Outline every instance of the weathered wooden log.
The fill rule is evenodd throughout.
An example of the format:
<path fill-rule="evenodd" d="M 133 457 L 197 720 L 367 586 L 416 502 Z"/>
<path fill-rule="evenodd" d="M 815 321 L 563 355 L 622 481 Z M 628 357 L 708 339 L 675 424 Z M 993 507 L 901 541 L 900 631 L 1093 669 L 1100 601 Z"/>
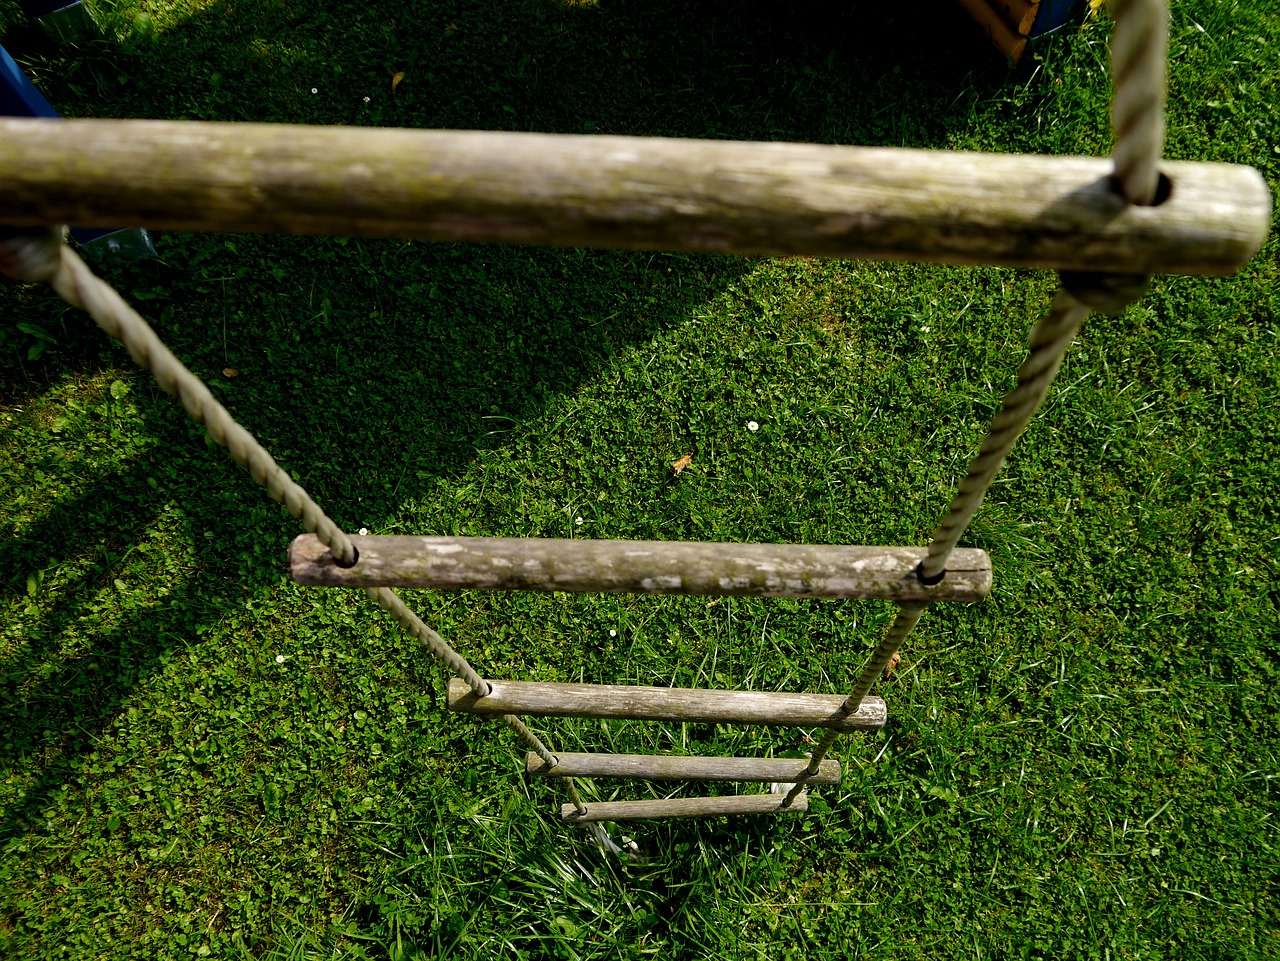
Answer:
<path fill-rule="evenodd" d="M 312 534 L 297 536 L 290 547 L 290 573 L 296 582 L 309 585 L 363 587 L 385 586 L 456 590 L 460 589 L 743 596 L 815 597 L 945 601 L 976 601 L 987 597 L 992 583 L 990 557 L 980 549 L 958 549 L 950 556 L 943 581 L 928 587 L 914 573 L 926 553 L 924 548 L 691 542 L 404 536 L 351 536 L 358 553 L 358 562 L 348 569 L 338 566 L 329 550 Z"/>
<path fill-rule="evenodd" d="M 765 794 L 732 796 L 709 798 L 685 798 L 632 801 L 586 803 L 586 813 L 580 813 L 573 804 L 562 804 L 560 815 L 562 821 L 573 823 L 591 821 L 610 821 L 763 814 L 805 813 L 808 808 L 807 794 L 801 793 L 787 806 L 783 807 L 784 795 Z"/>
<path fill-rule="evenodd" d="M 1111 160 L 818 145 L 462 131 L 441 131 L 162 121 L 0 119 L 0 224 L 123 224 L 172 229 L 416 237 L 439 240 L 948 262 L 1127 272 L 1215 274 L 1234 272 L 1259 250 L 1269 227 L 1270 196 L 1258 172 L 1234 165 L 1167 162 L 1162 167 L 1173 189 L 1159 206 L 1128 207 L 1111 184 Z"/>
<path fill-rule="evenodd" d="M 477 696 L 462 679 L 452 678 L 448 687 L 448 710 L 479 714 L 631 719 L 697 723 L 718 723 L 827 728 L 843 732 L 883 728 L 888 713 L 882 698 L 865 697 L 857 713 L 847 714 L 841 709 L 846 697 L 833 695 L 610 685 L 599 685 L 486 680 L 492 689 L 486 697 Z"/>
<path fill-rule="evenodd" d="M 691 780 L 749 782 L 797 782 L 807 768 L 808 759 L 680 756 L 666 755 L 633 755 L 556 752 L 557 764 L 553 767 L 548 765 L 534 752 L 528 752 L 526 760 L 526 774 L 554 778 L 567 777 L 618 778 L 653 780 Z M 823 760 L 818 773 L 807 780 L 808 784 L 838 784 L 841 779 L 841 769 L 838 761 Z"/>
<path fill-rule="evenodd" d="M 992 43 L 1013 62 L 1017 63 L 1024 52 L 1029 39 L 1010 27 L 997 9 L 985 0 L 956 0 L 979 25 Z"/>

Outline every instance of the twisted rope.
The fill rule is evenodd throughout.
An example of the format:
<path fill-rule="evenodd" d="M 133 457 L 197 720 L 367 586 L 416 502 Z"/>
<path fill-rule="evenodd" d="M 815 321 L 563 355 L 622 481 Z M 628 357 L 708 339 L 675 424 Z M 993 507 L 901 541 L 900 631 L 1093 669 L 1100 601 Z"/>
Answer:
<path fill-rule="evenodd" d="M 405 604 L 394 590 L 387 588 L 366 588 L 365 593 L 380 606 L 389 613 L 435 657 L 466 682 L 474 694 L 482 698 L 490 693 L 491 687 L 472 667 L 467 660 L 457 652 L 436 632 L 428 626 Z M 500 717 L 550 769 L 559 764 L 558 759 L 517 715 L 505 714 Z M 579 814 L 586 814 L 586 808 L 577 790 L 572 778 L 565 778 L 565 786 Z"/>
<path fill-rule="evenodd" d="M 1075 272 L 1061 274 L 1061 286 L 1047 314 L 1029 334 L 1029 355 L 1019 370 L 1018 383 L 1005 399 L 933 537 L 916 575 L 927 585 L 941 582 L 948 558 L 984 500 L 985 495 L 1012 448 L 1039 407 L 1083 321 L 1091 310 L 1118 314 L 1144 294 L 1151 276 Z M 1167 0 L 1110 0 L 1115 23 L 1110 54 L 1115 91 L 1112 114 L 1117 143 L 1113 155 L 1116 181 L 1127 204 L 1150 205 L 1157 199 L 1165 127 L 1166 51 L 1168 44 Z M 897 615 L 840 710 L 846 715 L 857 711 L 863 699 L 921 617 L 928 603 L 900 603 Z M 782 804 L 788 807 L 819 768 L 839 734 L 829 729 L 811 754 L 809 764 Z"/>
<path fill-rule="evenodd" d="M 1169 30 L 1167 0 L 1110 0 L 1114 25 L 1111 46 L 1111 70 L 1115 89 L 1112 110 L 1112 120 L 1117 142 L 1113 154 L 1116 178 L 1126 203 L 1149 206 L 1156 198 L 1159 181 L 1158 165 L 1162 154 L 1165 130 L 1166 62 Z"/>
<path fill-rule="evenodd" d="M 89 313 L 102 330 L 124 343 L 134 361 L 151 373 L 164 392 L 177 396 L 191 418 L 205 427 L 211 439 L 227 449 L 238 463 L 301 523 L 328 547 L 339 564 L 351 567 L 359 557 L 350 539 L 212 395 L 207 386 L 172 354 L 152 329 L 108 284 L 99 279 L 65 242 L 65 230 L 48 230 L 39 232 L 0 235 L 0 271 L 23 282 L 48 282 L 65 301 Z M 477 696 L 488 696 L 490 687 L 464 658 L 410 610 L 391 588 L 370 588 L 365 593 L 389 613 L 434 656 L 462 678 Z M 542 741 L 514 714 L 501 717 L 549 767 L 559 762 Z M 571 778 L 565 784 L 580 814 L 587 811 Z"/>
<path fill-rule="evenodd" d="M 1091 309 L 1116 314 L 1141 297 L 1150 278 L 1146 276 L 1073 273 L 1062 275 L 1062 284 L 1046 316 L 1029 332 L 1029 352 L 1018 373 L 1018 383 L 1006 396 L 942 521 L 936 530 L 916 574 L 926 584 L 938 583 L 945 575 L 946 562 L 983 501 L 990 486 L 1015 443 L 1035 415 L 1062 364 L 1065 353 Z M 856 713 L 867 693 L 919 621 L 928 603 L 909 602 L 900 604 L 894 620 L 840 710 L 845 715 Z M 789 806 L 826 757 L 839 734 L 829 729 L 810 755 L 809 765 L 784 799 L 783 806 Z"/>
<path fill-rule="evenodd" d="M 927 602 L 905 602 L 900 604 L 894 620 L 880 644 L 863 670 L 853 691 L 841 706 L 840 712 L 844 717 L 856 712 L 876 679 L 914 628 L 927 606 Z M 829 728 L 811 753 L 809 763 L 802 775 L 788 792 L 782 803 L 783 807 L 790 806 L 796 796 L 803 791 L 808 780 L 818 773 L 819 768 L 837 739 L 839 732 Z"/>
<path fill-rule="evenodd" d="M 250 475 L 326 546 L 342 566 L 351 566 L 356 560 L 355 548 L 347 536 L 229 413 L 213 396 L 207 387 L 172 354 L 146 322 L 106 283 L 98 279 L 63 239 L 62 231 L 44 231 L 37 235 L 12 237 L 0 245 L 9 251 L 1 264 L 12 277 L 29 282 L 47 281 L 64 300 L 90 314 L 101 329 L 124 343 L 134 361 L 150 372 L 164 392 L 177 396 L 190 417 L 203 426 L 215 442 L 226 448 L 237 463 L 248 468 Z"/>
<path fill-rule="evenodd" d="M 423 622 L 408 608 L 393 589 L 383 588 L 365 588 L 365 594 L 390 614 L 435 657 L 465 681 L 477 697 L 484 697 L 490 693 L 491 688 L 461 655 L 454 650 L 442 637 Z"/>
<path fill-rule="evenodd" d="M 927 583 L 937 582 L 943 574 L 949 556 L 980 506 L 991 483 L 1003 464 L 1018 437 L 1028 425 L 1046 394 L 1062 362 L 1066 350 L 1090 309 L 1065 290 L 1059 290 L 1046 317 L 1035 326 L 1029 336 L 1029 354 L 1019 370 L 1017 386 L 1005 396 L 1001 409 L 993 421 L 952 502 L 948 513 L 935 532 L 919 571 L 920 578 Z"/>

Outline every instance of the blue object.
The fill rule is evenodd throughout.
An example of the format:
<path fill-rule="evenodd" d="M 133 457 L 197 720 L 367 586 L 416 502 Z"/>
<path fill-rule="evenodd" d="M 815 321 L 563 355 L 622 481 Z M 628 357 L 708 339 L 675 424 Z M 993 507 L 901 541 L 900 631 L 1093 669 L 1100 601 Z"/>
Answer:
<path fill-rule="evenodd" d="M 4 48 L 0 45 L 0 116 L 58 119 L 58 115 L 52 106 L 29 80 Z M 81 245 L 96 252 L 121 253 L 131 257 L 157 256 L 145 229 L 132 228 L 118 229 L 96 229 L 74 228 L 71 234 Z"/>
<path fill-rule="evenodd" d="M 1033 40 L 1048 36 L 1079 20 L 1082 16 L 1086 5 L 1085 0 L 1041 0 L 1037 9 L 1036 18 L 1028 36 Z"/>

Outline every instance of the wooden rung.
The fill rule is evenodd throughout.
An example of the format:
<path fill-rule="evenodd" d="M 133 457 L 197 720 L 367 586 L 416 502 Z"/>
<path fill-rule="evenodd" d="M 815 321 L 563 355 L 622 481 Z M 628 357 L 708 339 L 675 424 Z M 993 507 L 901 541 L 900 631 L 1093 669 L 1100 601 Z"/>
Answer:
<path fill-rule="evenodd" d="M 800 779 L 808 764 L 807 759 L 773 758 L 710 757 L 660 755 L 634 755 L 560 752 L 555 755 L 559 763 L 550 768 L 535 752 L 529 752 L 526 759 L 526 774 L 545 777 L 580 777 L 629 778 L 651 780 L 690 780 L 794 783 Z M 818 772 L 806 781 L 810 784 L 838 784 L 841 779 L 841 769 L 838 761 L 825 760 L 820 763 Z"/>
<path fill-rule="evenodd" d="M 845 698 L 838 695 L 761 692 L 612 685 L 597 685 L 487 680 L 491 690 L 485 698 L 475 695 L 465 681 L 454 677 L 448 687 L 448 708 L 454 711 L 491 715 L 513 714 L 518 715 L 633 719 L 699 723 L 725 723 L 827 728 L 842 731 L 881 729 L 886 721 L 886 708 L 882 698 L 866 697 L 855 714 L 846 715 L 840 710 Z"/>
<path fill-rule="evenodd" d="M 1155 206 L 1126 205 L 1114 188 L 1111 158 L 1028 156 L 834 145 L 475 131 L 422 130 L 183 121 L 0 119 L 0 222 L 12 226 L 124 224 L 176 230 L 306 233 L 759 255 L 930 261 L 1099 271 L 1211 274 L 1232 273 L 1253 258 L 1270 232 L 1270 193 L 1261 175 L 1245 166 L 1164 161 L 1159 166 L 1171 186 L 1167 200 Z M 962 0 L 974 12 L 994 19 L 993 36 L 1015 53 L 1020 39 L 980 0 Z"/>
<path fill-rule="evenodd" d="M 816 545 L 561 539 L 403 536 L 351 536 L 359 555 L 355 566 L 340 568 L 327 548 L 311 533 L 295 538 L 290 549 L 291 575 L 300 584 L 357 587 L 411 587 L 453 591 L 462 589 L 794 597 L 865 598 L 941 601 L 978 601 L 988 596 L 992 582 L 991 560 L 983 549 L 958 549 L 951 553 L 943 580 L 933 587 L 923 585 L 914 571 L 927 552 L 923 548 Z"/>
<path fill-rule="evenodd" d="M 804 813 L 808 808 L 807 793 L 800 792 L 789 806 L 783 807 L 784 794 L 769 794 L 611 802 L 587 802 L 585 814 L 580 814 L 572 803 L 561 805 L 560 818 L 566 822 L 610 821 L 720 816 L 734 815 Z"/>

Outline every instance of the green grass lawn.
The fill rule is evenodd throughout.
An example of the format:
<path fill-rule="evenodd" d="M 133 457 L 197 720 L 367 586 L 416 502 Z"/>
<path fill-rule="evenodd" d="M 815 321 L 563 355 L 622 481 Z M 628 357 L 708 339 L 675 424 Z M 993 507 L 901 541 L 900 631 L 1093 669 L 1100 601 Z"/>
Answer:
<path fill-rule="evenodd" d="M 584 829 L 560 826 L 556 785 L 523 779 L 523 748 L 503 726 L 444 710 L 447 675 L 362 594 L 295 587 L 283 564 L 295 524 L 92 324 L 39 287 L 0 288 L 0 958 L 807 958 L 1266 959 L 1280 956 L 1278 560 L 1280 537 L 1280 250 L 1274 238 L 1240 275 L 1221 279 L 1157 277 L 1147 298 L 1118 318 L 1094 315 L 963 543 L 991 552 L 997 584 L 987 603 L 929 610 L 882 692 L 891 714 L 883 732 L 841 739 L 842 785 L 814 790 L 809 816 L 628 824 L 643 861 L 603 853 Z M 1026 331 L 1048 304 L 1055 278 L 1047 272 L 288 237 L 158 234 L 159 260 L 101 268 L 221 399 L 345 528 L 395 533 L 921 544 L 928 539 L 1022 356 Z M 531 130 L 1089 154 L 1110 150 L 1105 21 L 1052 44 L 1011 73 L 951 3 L 539 0 L 305 4 L 288 0 L 99 0 L 95 7 L 120 44 L 56 49 L 0 2 L 6 45 L 65 115 Z M 489 677 L 838 692 L 848 690 L 893 610 L 885 602 L 405 593 L 421 614 Z M 1188 0 L 1173 5 L 1168 155 L 1251 164 L 1280 184 L 1280 5 Z M 535 726 L 554 749 L 773 755 L 806 750 L 806 731 L 548 719 Z M 650 784 L 583 782 L 588 799 L 661 797 Z"/>

